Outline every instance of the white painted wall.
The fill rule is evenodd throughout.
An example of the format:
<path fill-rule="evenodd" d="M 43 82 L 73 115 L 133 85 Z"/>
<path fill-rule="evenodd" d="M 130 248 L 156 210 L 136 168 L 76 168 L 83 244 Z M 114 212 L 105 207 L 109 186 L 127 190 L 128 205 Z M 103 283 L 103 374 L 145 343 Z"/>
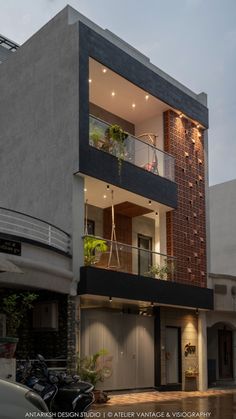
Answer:
<path fill-rule="evenodd" d="M 142 134 L 147 133 L 152 133 L 158 136 L 156 142 L 156 147 L 160 150 L 164 150 L 163 122 L 163 113 L 158 114 L 151 118 L 149 118 L 135 125 L 135 136 L 137 137 Z M 152 147 L 148 147 L 145 143 L 146 142 L 149 144 L 147 140 L 143 138 L 144 143 L 142 142 L 135 142 L 135 164 L 140 165 L 138 166 L 144 167 L 148 164 L 152 163 L 155 159 L 154 154 Z M 165 175 L 164 174 L 164 154 L 160 152 L 156 151 L 156 156 L 158 163 L 158 171 L 161 176 Z"/>

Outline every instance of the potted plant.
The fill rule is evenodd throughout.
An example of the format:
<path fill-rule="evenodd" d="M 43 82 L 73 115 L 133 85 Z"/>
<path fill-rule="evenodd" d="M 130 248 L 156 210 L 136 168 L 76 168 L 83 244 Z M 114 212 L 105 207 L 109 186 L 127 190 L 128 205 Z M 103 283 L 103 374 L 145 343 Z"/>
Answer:
<path fill-rule="evenodd" d="M 95 125 L 93 126 L 94 125 L 90 126 L 90 131 L 89 136 L 90 140 L 90 144 L 96 148 L 99 148 L 99 144 L 102 140 L 104 134 L 103 130 L 99 127 Z"/>
<path fill-rule="evenodd" d="M 86 236 L 84 239 L 84 260 L 85 266 L 90 266 L 95 264 L 98 260 L 98 256 L 95 252 L 99 252 L 103 253 L 107 251 L 108 247 L 106 241 L 107 240 L 97 238 L 92 236 Z"/>
<path fill-rule="evenodd" d="M 168 279 L 168 275 L 171 274 L 173 269 L 172 268 L 165 259 L 164 264 L 159 264 L 153 265 L 149 267 L 149 272 L 148 270 L 147 275 L 154 278 L 156 277 L 159 279 L 166 280 Z"/>
<path fill-rule="evenodd" d="M 78 373 L 81 379 L 85 381 L 89 382 L 93 385 L 95 389 L 94 393 L 95 397 L 95 401 L 98 403 L 103 403 L 108 401 L 108 395 L 103 391 L 97 390 L 96 386 L 98 382 L 103 382 L 105 379 L 110 377 L 112 373 L 111 363 L 112 357 L 107 357 L 108 353 L 106 349 L 102 349 L 90 356 L 86 356 L 83 358 L 78 358 Z"/>
<path fill-rule="evenodd" d="M 7 336 L 0 338 L 0 357 L 8 358 L 12 358 L 14 355 L 18 341 L 18 330 L 28 311 L 33 307 L 33 302 L 39 297 L 34 293 L 27 292 L 18 294 L 16 293 L 10 294 L 2 299 L 2 312 L 6 315 L 7 329 Z"/>

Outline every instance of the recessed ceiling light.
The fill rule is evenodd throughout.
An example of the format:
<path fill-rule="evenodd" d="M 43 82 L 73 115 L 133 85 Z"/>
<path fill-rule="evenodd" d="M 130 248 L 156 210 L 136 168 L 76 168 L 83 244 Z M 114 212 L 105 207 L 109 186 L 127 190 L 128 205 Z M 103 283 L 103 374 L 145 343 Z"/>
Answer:
<path fill-rule="evenodd" d="M 106 199 L 107 197 L 106 193 L 105 195 L 104 193 L 103 198 Z"/>
<path fill-rule="evenodd" d="M 132 105 L 132 108 L 135 108 L 136 106 L 136 104 L 134 102 Z"/>
<path fill-rule="evenodd" d="M 107 71 L 106 67 L 105 69 L 104 67 L 102 70 L 103 73 L 106 73 Z"/>
<path fill-rule="evenodd" d="M 115 92 L 113 90 L 111 94 L 114 98 L 115 95 Z"/>
<path fill-rule="evenodd" d="M 92 79 L 90 77 L 88 81 L 89 81 L 90 84 L 92 81 Z"/>
<path fill-rule="evenodd" d="M 147 101 L 149 99 L 149 95 L 146 95 L 145 98 Z"/>

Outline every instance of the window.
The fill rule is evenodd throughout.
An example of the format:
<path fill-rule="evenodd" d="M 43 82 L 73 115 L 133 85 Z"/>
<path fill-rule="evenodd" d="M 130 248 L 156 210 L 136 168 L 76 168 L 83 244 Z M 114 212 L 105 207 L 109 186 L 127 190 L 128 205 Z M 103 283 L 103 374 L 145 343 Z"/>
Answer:
<path fill-rule="evenodd" d="M 146 275 L 149 270 L 151 265 L 152 265 L 152 252 L 151 254 L 152 246 L 152 238 L 147 236 L 142 235 L 138 235 L 138 249 L 139 247 L 138 256 L 138 271 L 139 275 Z"/>

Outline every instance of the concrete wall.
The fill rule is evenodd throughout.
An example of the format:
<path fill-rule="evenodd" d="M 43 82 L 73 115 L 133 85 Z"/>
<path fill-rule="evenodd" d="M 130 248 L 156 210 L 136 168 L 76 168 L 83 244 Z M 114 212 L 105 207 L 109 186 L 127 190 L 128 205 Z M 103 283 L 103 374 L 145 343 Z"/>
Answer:
<path fill-rule="evenodd" d="M 22 273 L 11 273 L 9 272 L 1 273 L 1 283 L 5 286 L 23 287 L 41 289 L 53 291 L 60 293 L 70 293 L 70 290 L 73 276 L 72 273 L 72 262 L 70 258 L 49 249 L 45 249 L 41 247 L 25 243 L 22 243 L 22 256 L 6 255 L 4 257 L 21 269 Z"/>
<path fill-rule="evenodd" d="M 72 187 L 73 173 L 78 170 L 78 37 L 77 24 L 68 26 L 68 8 L 64 10 L 32 37 L 8 60 L 0 66 L 0 122 L 1 130 L 0 135 L 1 151 L 0 174 L 0 188 L 1 192 L 0 205 L 31 214 L 53 223 L 69 232 L 73 229 L 71 225 Z"/>
<path fill-rule="evenodd" d="M 157 138 L 156 147 L 161 150 L 165 149 L 164 148 L 163 129 L 163 115 L 162 113 L 158 115 L 157 115 L 139 123 L 135 125 L 135 135 L 138 136 L 144 133 L 152 133 L 158 136 Z"/>
<path fill-rule="evenodd" d="M 209 200 L 210 198 L 210 226 L 211 262 L 210 271 L 211 273 L 231 275 L 236 275 L 236 219 L 235 215 L 236 209 L 236 180 L 230 181 L 210 187 Z"/>

